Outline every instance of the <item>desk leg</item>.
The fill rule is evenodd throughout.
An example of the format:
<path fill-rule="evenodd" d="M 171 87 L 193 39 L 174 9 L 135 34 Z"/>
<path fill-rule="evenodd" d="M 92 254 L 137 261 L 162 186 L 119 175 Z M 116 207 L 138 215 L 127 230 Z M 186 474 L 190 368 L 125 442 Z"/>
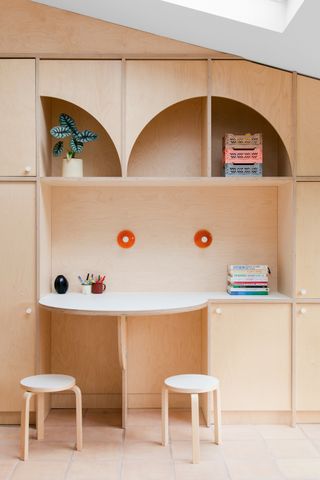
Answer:
<path fill-rule="evenodd" d="M 119 361 L 122 372 L 122 428 L 126 428 L 127 420 L 127 319 L 124 315 L 118 317 L 118 347 Z"/>

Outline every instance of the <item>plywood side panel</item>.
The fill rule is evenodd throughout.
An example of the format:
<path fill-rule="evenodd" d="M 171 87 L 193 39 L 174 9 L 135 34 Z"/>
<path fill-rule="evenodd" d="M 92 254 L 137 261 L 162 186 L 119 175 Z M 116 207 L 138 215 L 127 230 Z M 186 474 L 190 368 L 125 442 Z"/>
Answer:
<path fill-rule="evenodd" d="M 278 190 L 278 291 L 291 297 L 293 294 L 293 279 L 294 257 L 294 219 L 293 196 L 293 184 L 289 183 L 279 187 Z"/>
<path fill-rule="evenodd" d="M 297 176 L 320 176 L 320 143 L 319 128 L 320 106 L 320 80 L 310 78 L 298 75 L 297 80 Z"/>
<path fill-rule="evenodd" d="M 222 291 L 226 289 L 227 263 L 256 263 L 269 264 L 272 271 L 271 290 L 277 290 L 277 187 L 258 188 L 235 187 L 221 188 L 148 188 L 118 188 L 53 188 L 52 237 L 53 278 L 60 273 L 66 274 L 72 291 L 79 291 L 80 287 L 77 276 L 88 272 L 105 273 L 107 277 L 107 289 L 111 291 Z M 213 245 L 206 249 L 200 249 L 194 245 L 193 235 L 201 228 L 207 228 L 213 235 Z M 122 229 L 130 229 L 135 233 L 136 243 L 132 249 L 121 249 L 115 240 Z"/>
<path fill-rule="evenodd" d="M 164 379 L 169 376 L 182 373 L 201 373 L 201 311 L 196 311 L 183 314 L 167 315 L 144 317 L 128 317 L 128 394 L 160 393 Z"/>
<path fill-rule="evenodd" d="M 251 411 L 291 410 L 291 309 L 290 305 L 268 305 L 260 306 L 249 304 L 247 305 L 220 305 L 222 311 L 219 315 L 213 308 L 211 345 L 212 349 L 212 373 L 221 380 L 222 410 L 227 411 L 253 410 Z"/>
<path fill-rule="evenodd" d="M 202 149 L 202 134 L 203 128 L 202 107 L 200 99 L 191 99 L 174 105 L 158 115 L 146 126 L 139 136 L 134 146 L 130 156 L 128 167 L 128 176 L 135 176 L 166 177 L 177 176 L 183 177 L 190 176 L 201 176 Z"/>
<path fill-rule="evenodd" d="M 75 377 L 79 386 L 84 394 L 121 394 L 121 373 L 118 359 L 117 338 L 117 325 L 116 318 L 95 316 L 91 317 L 52 313 L 51 356 L 52 372 L 69 374 Z"/>
<path fill-rule="evenodd" d="M 174 60 L 144 61 L 140 61 L 128 61 L 126 68 L 127 73 L 126 84 L 126 158 L 129 158 L 133 146 L 138 136 L 145 126 L 160 112 L 171 105 L 190 98 L 207 96 L 207 61 L 182 61 Z"/>
<path fill-rule="evenodd" d="M 125 55 L 130 54 L 152 55 L 156 54 L 171 55 L 212 55 L 218 58 L 223 57 L 234 57 L 229 55 L 144 32 L 58 9 L 35 3 L 29 0 L 1 0 L 1 6 L 2 14 L 0 18 L 1 44 L 1 53 L 22 54 L 34 54 L 79 55 L 89 57 L 100 55 L 107 56 L 111 54 Z"/>
<path fill-rule="evenodd" d="M 0 281 L 1 296 L 0 311 L 1 334 L 0 339 L 0 411 L 19 411 L 21 407 L 21 392 L 19 384 L 21 378 L 35 373 L 35 363 L 36 317 L 35 308 L 36 304 L 35 277 L 35 187 L 33 183 L 22 182 L 18 184 L 13 183 L 0 183 L 0 202 L 1 240 L 0 261 L 2 274 Z M 27 307 L 32 309 L 31 315 L 26 314 Z"/>
<path fill-rule="evenodd" d="M 296 224 L 296 285 L 297 289 L 296 296 L 303 298 L 320 298 L 320 288 L 318 278 L 320 267 L 320 212 L 319 208 L 320 196 L 320 182 L 299 182 L 297 185 L 297 201 Z"/>
<path fill-rule="evenodd" d="M 297 305 L 297 309 L 296 358 L 296 384 L 297 390 L 296 392 L 297 410 L 310 411 L 319 411 L 320 399 L 320 354 L 319 350 L 320 338 L 320 306 L 309 304 L 307 305 Z"/>
<path fill-rule="evenodd" d="M 292 124 L 292 75 L 287 72 L 242 60 L 230 62 L 219 60 L 212 63 L 212 95 L 216 96 L 229 98 L 245 104 L 257 111 L 267 119 L 279 134 L 285 145 L 290 157 L 291 157 L 293 149 Z"/>
<path fill-rule="evenodd" d="M 52 97 L 68 101 L 82 108 L 91 114 L 103 127 L 107 131 L 115 145 L 120 156 L 121 149 L 121 61 L 93 60 L 83 61 L 85 60 L 42 60 L 39 64 L 39 92 L 41 96 Z"/>
<path fill-rule="evenodd" d="M 41 185 L 39 195 L 39 228 L 40 226 L 39 235 L 39 267 L 38 265 L 39 275 L 38 279 L 39 285 L 39 293 L 41 297 L 51 292 L 52 261 L 52 190 L 47 185 Z"/>
<path fill-rule="evenodd" d="M 0 140 L 3 147 L 1 151 L 0 176 L 36 176 L 35 113 L 35 61 L 31 59 L 0 59 L 0 103 L 1 107 L 0 126 Z M 30 171 L 26 173 L 26 167 L 30 167 Z"/>

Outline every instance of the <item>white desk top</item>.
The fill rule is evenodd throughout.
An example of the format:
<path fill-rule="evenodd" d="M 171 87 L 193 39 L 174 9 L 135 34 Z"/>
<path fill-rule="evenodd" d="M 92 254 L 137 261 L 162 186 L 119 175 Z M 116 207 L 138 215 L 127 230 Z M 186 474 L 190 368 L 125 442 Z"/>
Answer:
<path fill-rule="evenodd" d="M 218 302 L 234 302 L 239 303 L 246 302 L 248 303 L 253 302 L 266 303 L 273 302 L 290 303 L 290 298 L 277 293 L 258 298 L 254 296 L 233 297 L 224 292 L 217 293 L 213 292 L 165 292 L 161 293 L 153 292 L 108 292 L 101 294 L 95 294 L 85 295 L 81 293 L 74 293 L 60 294 L 52 293 L 43 297 L 39 300 L 39 304 L 47 309 L 65 311 L 70 313 L 117 316 L 124 315 L 154 315 L 172 313 L 177 313 L 198 310 L 207 306 L 209 301 Z"/>

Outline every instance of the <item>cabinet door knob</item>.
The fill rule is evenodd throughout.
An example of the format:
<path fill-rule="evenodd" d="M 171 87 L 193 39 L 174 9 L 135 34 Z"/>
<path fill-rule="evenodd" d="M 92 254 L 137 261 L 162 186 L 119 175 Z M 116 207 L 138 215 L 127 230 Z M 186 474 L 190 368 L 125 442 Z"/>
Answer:
<path fill-rule="evenodd" d="M 216 314 L 221 315 L 222 313 L 222 309 L 219 307 L 215 309 Z"/>
<path fill-rule="evenodd" d="M 32 307 L 31 309 L 30 307 L 26 309 L 26 314 L 29 315 L 32 313 Z"/>
<path fill-rule="evenodd" d="M 299 313 L 303 315 L 304 314 L 307 312 L 307 309 L 303 307 L 301 309 L 300 307 Z"/>
<path fill-rule="evenodd" d="M 25 173 L 30 173 L 32 169 L 31 166 L 25 166 Z"/>
<path fill-rule="evenodd" d="M 307 290 L 306 289 L 302 289 L 299 291 L 300 295 L 306 295 L 307 294 Z"/>

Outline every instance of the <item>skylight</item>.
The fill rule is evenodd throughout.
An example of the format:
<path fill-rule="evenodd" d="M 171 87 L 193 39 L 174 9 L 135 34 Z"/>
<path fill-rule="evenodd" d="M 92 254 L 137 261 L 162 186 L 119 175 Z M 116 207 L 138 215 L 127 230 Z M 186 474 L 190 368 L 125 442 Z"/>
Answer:
<path fill-rule="evenodd" d="M 162 0 L 162 1 L 209 14 L 267 29 L 282 33 L 287 27 L 305 0 Z"/>

